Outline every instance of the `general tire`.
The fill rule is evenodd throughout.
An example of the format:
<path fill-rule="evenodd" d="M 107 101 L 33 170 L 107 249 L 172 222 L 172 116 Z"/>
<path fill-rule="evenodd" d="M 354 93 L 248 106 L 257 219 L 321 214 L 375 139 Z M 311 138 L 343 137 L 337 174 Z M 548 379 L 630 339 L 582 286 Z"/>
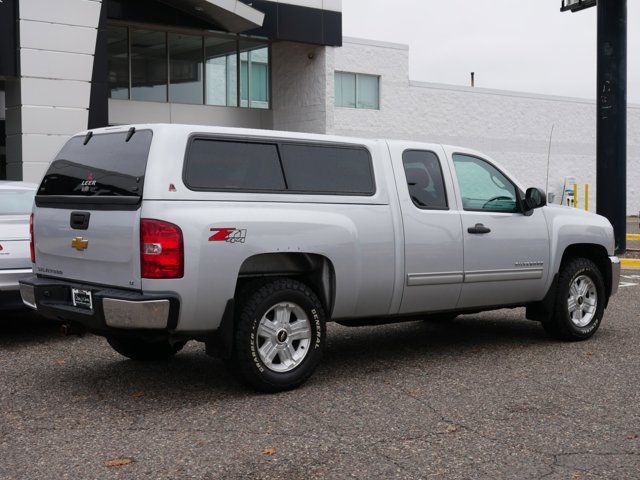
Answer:
<path fill-rule="evenodd" d="M 605 287 L 602 274 L 596 264 L 587 258 L 575 258 L 568 261 L 563 265 L 559 274 L 556 299 L 553 314 L 546 320 L 542 324 L 546 332 L 553 338 L 566 341 L 579 341 L 588 339 L 598 330 L 603 316 L 606 298 Z M 590 279 L 594 286 L 597 294 L 597 305 L 592 319 L 585 326 L 579 326 L 570 318 L 569 309 L 569 302 L 570 290 L 575 281 L 581 277 Z"/>
<path fill-rule="evenodd" d="M 305 283 L 289 278 L 258 281 L 246 285 L 237 297 L 236 322 L 232 354 L 229 364 L 230 369 L 245 383 L 257 391 L 269 393 L 283 391 L 295 388 L 305 382 L 313 373 L 321 360 L 325 344 L 326 332 L 324 308 L 318 297 Z M 258 329 L 265 316 L 276 306 L 287 302 L 301 308 L 309 322 L 309 338 L 306 352 L 298 365 L 289 371 L 272 371 L 262 359 L 258 345 L 261 339 L 258 333 Z"/>
<path fill-rule="evenodd" d="M 118 353 L 132 360 L 141 361 L 153 361 L 166 360 L 172 357 L 183 348 L 186 342 L 171 343 L 167 340 L 149 341 L 143 339 L 132 337 L 123 337 L 109 336 L 106 339 L 110 346 Z"/>

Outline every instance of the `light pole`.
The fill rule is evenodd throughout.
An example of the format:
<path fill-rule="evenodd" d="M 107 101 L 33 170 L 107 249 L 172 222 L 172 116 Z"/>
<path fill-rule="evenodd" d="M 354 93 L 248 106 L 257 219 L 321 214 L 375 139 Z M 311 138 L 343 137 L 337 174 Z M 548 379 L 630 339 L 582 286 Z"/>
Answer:
<path fill-rule="evenodd" d="M 597 40 L 597 167 L 597 188 L 596 203 L 597 213 L 607 217 L 613 225 L 617 253 L 624 253 L 626 249 L 626 159 L 627 93 L 627 0 L 597 0 L 598 29 Z M 596 0 L 562 0 L 561 11 L 576 12 L 596 5 Z"/>

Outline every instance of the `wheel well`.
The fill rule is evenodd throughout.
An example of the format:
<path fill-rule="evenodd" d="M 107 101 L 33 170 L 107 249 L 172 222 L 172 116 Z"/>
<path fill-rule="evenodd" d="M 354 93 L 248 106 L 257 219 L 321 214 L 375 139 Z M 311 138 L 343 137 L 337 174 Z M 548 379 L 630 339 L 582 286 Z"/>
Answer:
<path fill-rule="evenodd" d="M 281 276 L 295 277 L 309 286 L 318 296 L 330 319 L 333 307 L 335 288 L 335 272 L 332 262 L 324 255 L 296 252 L 285 252 L 283 253 L 271 253 L 255 255 L 246 259 L 240 268 L 236 291 L 240 289 L 244 284 L 257 278 Z"/>
<path fill-rule="evenodd" d="M 567 247 L 564 252 L 563 255 L 560 268 L 570 259 L 579 257 L 586 258 L 594 262 L 602 273 L 605 284 L 607 300 L 611 293 L 612 285 L 611 265 L 607 251 L 603 246 L 595 244 L 575 244 Z"/>

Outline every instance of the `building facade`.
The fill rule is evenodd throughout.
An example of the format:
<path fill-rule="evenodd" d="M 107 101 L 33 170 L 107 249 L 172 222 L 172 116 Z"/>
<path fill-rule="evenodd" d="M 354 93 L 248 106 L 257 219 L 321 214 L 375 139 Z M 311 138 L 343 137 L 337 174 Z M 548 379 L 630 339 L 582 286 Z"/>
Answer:
<path fill-rule="evenodd" d="M 554 125 L 548 174 L 549 189 L 560 202 L 565 180 L 590 185 L 590 209 L 595 209 L 595 102 L 588 100 L 418 82 L 409 79 L 408 46 L 342 37 L 340 0 L 135 0 L 3 0 L 0 6 L 0 103 L 0 178 L 38 181 L 62 144 L 77 131 L 109 125 L 154 122 L 202 124 L 297 131 L 369 137 L 386 137 L 462 145 L 478 149 L 500 162 L 525 184 L 544 187 L 546 183 L 550 131 Z M 628 212 L 637 214 L 640 205 L 640 106 L 628 107 Z"/>

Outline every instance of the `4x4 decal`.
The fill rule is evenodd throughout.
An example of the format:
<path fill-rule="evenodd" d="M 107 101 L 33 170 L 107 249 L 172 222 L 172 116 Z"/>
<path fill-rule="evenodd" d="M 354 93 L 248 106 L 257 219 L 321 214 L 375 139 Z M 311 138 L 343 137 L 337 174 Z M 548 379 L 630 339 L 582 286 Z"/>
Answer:
<path fill-rule="evenodd" d="M 208 241 L 225 241 L 231 243 L 244 243 L 246 239 L 246 229 L 238 229 L 234 227 L 228 228 L 210 228 L 210 231 L 215 233 L 209 237 Z"/>

